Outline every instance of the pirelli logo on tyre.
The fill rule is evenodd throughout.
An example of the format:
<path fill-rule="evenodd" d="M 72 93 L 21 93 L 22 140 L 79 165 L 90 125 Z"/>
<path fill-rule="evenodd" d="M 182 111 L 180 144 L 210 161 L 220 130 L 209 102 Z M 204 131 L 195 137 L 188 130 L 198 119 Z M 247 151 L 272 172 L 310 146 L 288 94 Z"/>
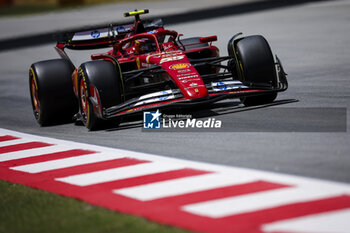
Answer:
<path fill-rule="evenodd" d="M 180 63 L 172 65 L 168 68 L 175 70 L 185 69 L 190 67 L 190 64 L 186 63 Z"/>

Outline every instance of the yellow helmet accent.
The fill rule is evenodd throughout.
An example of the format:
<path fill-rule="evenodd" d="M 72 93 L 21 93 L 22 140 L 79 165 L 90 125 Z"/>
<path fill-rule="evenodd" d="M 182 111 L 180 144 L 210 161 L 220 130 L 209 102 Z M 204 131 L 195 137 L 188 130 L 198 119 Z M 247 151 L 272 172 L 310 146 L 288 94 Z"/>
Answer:
<path fill-rule="evenodd" d="M 125 13 L 124 12 L 124 17 L 134 16 L 136 15 L 145 14 L 149 13 L 149 10 L 147 9 L 143 9 L 145 10 L 141 10 L 137 11 L 137 10 L 131 12 Z"/>

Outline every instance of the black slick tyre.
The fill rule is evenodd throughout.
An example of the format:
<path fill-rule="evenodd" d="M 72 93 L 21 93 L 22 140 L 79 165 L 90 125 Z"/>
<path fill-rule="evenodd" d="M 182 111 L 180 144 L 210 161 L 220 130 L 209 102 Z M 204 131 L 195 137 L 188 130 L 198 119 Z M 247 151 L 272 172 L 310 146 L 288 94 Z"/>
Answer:
<path fill-rule="evenodd" d="M 111 121 L 105 120 L 99 111 L 105 108 L 111 107 L 121 103 L 122 102 L 121 91 L 121 74 L 118 66 L 109 61 L 97 60 L 99 61 L 92 61 L 84 63 L 80 66 L 78 71 L 79 77 L 78 92 L 80 113 L 83 124 L 91 131 L 100 129 L 108 125 L 113 122 L 115 125 L 119 123 L 118 119 Z M 93 105 L 90 98 L 92 96 L 91 89 L 92 87 L 97 92 L 92 94 L 97 98 L 98 107 Z"/>
<path fill-rule="evenodd" d="M 79 78 L 79 85 L 78 89 L 79 97 L 79 104 L 81 119 L 84 125 L 90 130 L 95 130 L 102 126 L 102 120 L 97 117 L 93 109 L 93 106 L 89 100 L 90 92 L 88 88 L 88 85 L 85 76 L 86 75 L 82 73 Z"/>
<path fill-rule="evenodd" d="M 258 85 L 262 85 L 266 86 L 270 88 L 275 88 L 277 85 L 277 78 L 276 74 L 274 58 L 269 45 L 265 38 L 259 35 L 242 38 L 236 43 L 236 47 L 238 62 L 238 71 L 240 74 L 242 81 L 248 81 L 254 84 Z M 255 96 L 241 98 L 242 103 L 246 106 L 252 106 L 256 105 L 267 104 L 273 102 L 277 96 L 277 92 L 272 93 Z"/>
<path fill-rule="evenodd" d="M 53 60 L 48 60 L 35 63 L 31 65 L 29 72 L 29 85 L 33 112 L 36 120 L 41 126 L 45 126 L 64 123 L 72 121 L 73 116 L 78 110 L 78 105 L 73 90 L 71 75 L 74 69 L 74 68 L 68 61 L 61 59 L 55 59 Z"/>

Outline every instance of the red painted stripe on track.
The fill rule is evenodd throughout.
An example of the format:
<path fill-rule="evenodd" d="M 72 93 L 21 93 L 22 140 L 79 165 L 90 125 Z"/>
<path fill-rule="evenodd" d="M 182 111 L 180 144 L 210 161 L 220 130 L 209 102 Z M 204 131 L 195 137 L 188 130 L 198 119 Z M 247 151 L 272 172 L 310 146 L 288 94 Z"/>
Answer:
<path fill-rule="evenodd" d="M 92 186 L 80 187 L 56 181 L 40 174 L 29 174 L 22 172 L 10 170 L 0 166 L 0 178 L 13 182 L 24 184 L 33 187 L 60 194 L 65 196 L 74 197 L 87 202 L 114 210 L 131 214 L 142 216 L 155 221 L 186 228 L 191 230 L 203 232 L 247 232 L 261 233 L 261 223 L 255 221 L 254 216 L 254 212 L 249 216 L 247 215 L 243 217 L 235 216 L 224 218 L 215 219 L 201 216 L 186 212 L 175 206 L 167 205 L 155 207 L 154 202 L 144 202 L 121 196 L 113 193 L 109 190 L 104 189 L 100 190 L 96 188 L 91 189 Z M 332 201 L 337 202 L 337 209 L 349 208 L 350 204 L 350 200 L 349 196 L 343 196 Z M 328 203 L 328 208 L 319 208 L 315 206 L 314 213 L 322 213 L 322 211 L 336 210 L 333 203 Z M 292 218 L 301 214 L 305 215 L 308 213 L 302 212 L 297 213 L 292 209 L 299 206 L 291 205 L 283 211 L 289 211 L 295 213 L 289 217 Z M 263 210 L 258 217 L 262 218 L 270 213 Z M 301 207 L 309 203 L 300 203 Z M 251 221 L 241 221 L 247 219 Z M 264 220 L 264 223 L 269 221 Z M 284 218 L 288 218 L 286 215 Z"/>
<path fill-rule="evenodd" d="M 350 208 L 350 195 L 342 195 L 340 196 L 332 197 L 323 199 L 303 202 L 299 202 L 281 206 L 277 207 L 260 210 L 231 216 L 222 218 L 223 221 L 231 222 L 229 223 L 233 224 L 249 225 L 253 220 L 256 225 L 260 225 L 273 222 L 299 217 L 331 211 L 343 209 Z"/>
<path fill-rule="evenodd" d="M 6 136 L 0 136 L 0 142 L 8 141 L 18 139 L 20 138 L 8 135 L 4 135 Z"/>
<path fill-rule="evenodd" d="M 258 192 L 271 190 L 289 187 L 291 186 L 263 181 L 258 181 L 254 182 L 246 183 L 244 184 L 227 186 L 219 188 L 195 192 L 181 195 L 163 198 L 151 201 L 149 202 L 155 205 L 169 205 L 181 206 L 201 202 L 217 199 L 236 196 L 248 194 Z"/>
<path fill-rule="evenodd" d="M 8 168 L 12 166 L 9 160 L 2 162 L 0 168 L 0 178 L 9 181 L 26 185 L 70 197 L 73 197 L 97 205 L 121 212 L 142 216 L 157 222 L 185 228 L 193 231 L 219 233 L 220 232 L 229 232 L 262 233 L 261 227 L 265 224 L 277 221 L 288 219 L 350 208 L 350 195 L 341 195 L 323 199 L 301 202 L 296 202 L 272 208 L 233 215 L 222 218 L 213 218 L 201 216 L 181 210 L 183 205 L 232 196 L 244 195 L 245 194 L 286 187 L 287 185 L 280 184 L 264 181 L 262 176 L 260 181 L 185 194 L 151 201 L 141 201 L 119 195 L 112 192 L 115 189 L 168 180 L 189 176 L 205 174 L 210 172 L 192 169 L 182 169 L 137 177 L 82 187 L 61 182 L 54 180 L 60 174 L 69 175 L 69 170 L 76 169 L 75 173 L 97 171 L 114 167 L 118 160 L 120 167 L 123 163 L 121 160 L 129 158 L 119 159 L 60 169 L 34 174 L 12 170 Z M 65 158 L 64 151 L 51 154 L 30 158 L 12 160 L 22 165 L 52 160 L 53 159 Z M 99 168 L 94 169 L 98 163 Z M 80 152 L 76 150 L 77 156 Z M 46 157 L 52 155 L 57 157 Z M 1 150 L 6 147 L 0 147 Z M 137 161 L 142 160 L 133 159 Z"/>
<path fill-rule="evenodd" d="M 238 215 L 234 215 L 222 218 L 213 218 L 196 215 L 182 211 L 178 208 L 168 208 L 165 206 L 157 206 L 157 210 L 154 211 L 153 216 L 158 215 L 157 221 L 160 222 L 186 227 L 195 231 L 206 232 L 214 232 L 218 233 L 220 232 L 241 233 L 243 232 L 248 233 L 263 233 L 261 228 L 263 224 L 265 224 L 277 221 L 296 218 L 305 216 L 350 208 L 350 195 L 343 195 L 334 197 L 312 201 L 296 203 L 269 209 L 260 210 Z M 159 216 L 161 212 L 169 212 L 165 217 Z M 149 206 L 143 208 L 151 208 L 155 203 L 148 202 Z"/>
<path fill-rule="evenodd" d="M 105 161 L 92 163 L 81 165 L 74 166 L 65 168 L 52 170 L 39 173 L 41 176 L 46 176 L 55 178 L 59 178 L 69 176 L 98 171 L 114 168 L 116 168 L 134 165 L 144 163 L 148 163 L 151 161 L 133 159 L 131 158 L 118 158 L 120 159 L 116 159 Z"/>
<path fill-rule="evenodd" d="M 52 160 L 61 159 L 71 157 L 96 153 L 95 151 L 76 149 L 72 149 L 74 150 L 69 150 L 60 152 L 45 154 L 37 156 L 35 156 L 27 158 L 23 158 L 12 160 L 1 162 L 0 161 L 0 166 L 6 166 L 10 167 L 17 166 L 25 165 L 35 163 L 44 162 Z"/>
<path fill-rule="evenodd" d="M 30 149 L 45 147 L 54 145 L 52 144 L 51 144 L 40 142 L 29 142 L 27 143 L 23 143 L 15 145 L 6 146 L 0 147 L 0 154 L 6 153 L 13 152 Z"/>
<path fill-rule="evenodd" d="M 91 185 L 90 188 L 106 189 L 111 190 L 118 189 L 135 186 L 153 183 L 163 181 L 181 178 L 200 175 L 211 173 L 211 172 L 193 169 L 188 169 L 187 168 L 183 169 L 175 170 L 171 171 L 163 172 L 147 175 L 120 180 L 103 183 L 94 185 Z"/>

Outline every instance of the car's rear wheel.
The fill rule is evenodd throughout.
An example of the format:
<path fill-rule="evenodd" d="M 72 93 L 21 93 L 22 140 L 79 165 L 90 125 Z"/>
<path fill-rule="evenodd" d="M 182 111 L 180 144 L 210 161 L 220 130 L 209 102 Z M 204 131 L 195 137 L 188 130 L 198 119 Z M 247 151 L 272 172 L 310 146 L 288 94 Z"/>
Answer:
<path fill-rule="evenodd" d="M 71 77 L 74 68 L 72 66 L 67 60 L 60 59 L 43 61 L 32 64 L 29 73 L 29 84 L 32 108 L 36 121 L 42 126 L 64 123 L 71 121 L 74 114 L 78 111 L 78 107 L 76 99 L 74 95 Z"/>
<path fill-rule="evenodd" d="M 90 130 L 95 130 L 100 129 L 112 123 L 116 127 L 121 120 L 117 118 L 109 121 L 103 119 L 101 109 L 114 106 L 120 104 L 122 101 L 120 80 L 121 80 L 119 66 L 115 66 L 111 61 L 91 61 L 82 64 L 79 69 L 79 87 L 78 91 L 79 99 L 79 106 L 82 123 Z M 91 102 L 90 97 L 95 98 L 95 105 Z"/>
<path fill-rule="evenodd" d="M 236 43 L 236 47 L 238 62 L 237 68 L 242 80 L 251 82 L 257 86 L 261 85 L 272 89 L 277 86 L 277 78 L 274 59 L 269 45 L 265 38 L 259 35 L 253 36 L 246 37 L 240 40 Z M 242 103 L 246 106 L 249 106 L 265 104 L 273 102 L 277 96 L 277 92 L 255 96 L 241 98 Z"/>

